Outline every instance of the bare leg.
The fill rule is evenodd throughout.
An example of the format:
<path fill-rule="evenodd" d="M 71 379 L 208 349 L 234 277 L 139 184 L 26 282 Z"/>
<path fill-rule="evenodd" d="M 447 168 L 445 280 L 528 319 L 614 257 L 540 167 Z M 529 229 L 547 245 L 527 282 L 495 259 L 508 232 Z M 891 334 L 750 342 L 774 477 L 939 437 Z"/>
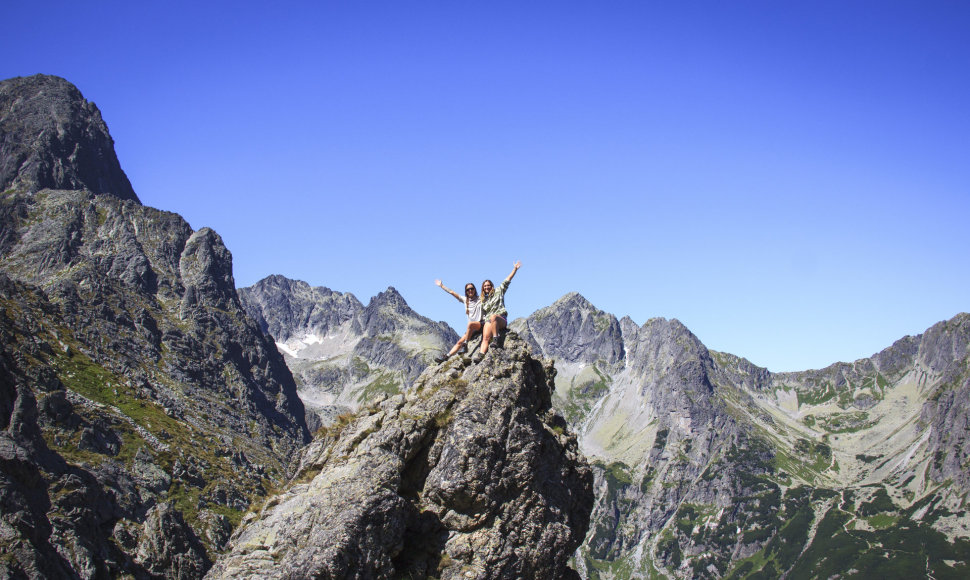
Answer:
<path fill-rule="evenodd" d="M 487 322 L 483 330 L 483 336 L 480 351 L 483 355 L 487 352 L 489 344 L 495 333 L 494 328 L 495 325 L 493 321 L 489 320 L 491 321 Z"/>
<path fill-rule="evenodd" d="M 501 330 L 505 329 L 507 325 L 505 320 L 501 317 L 497 315 L 493 315 L 488 322 L 487 322 L 483 331 L 483 338 L 480 351 L 483 355 L 487 352 L 490 342 Z"/>
<path fill-rule="evenodd" d="M 466 341 L 466 337 L 462 336 L 455 344 L 452 348 L 447 354 L 448 357 L 454 355 Z"/>
<path fill-rule="evenodd" d="M 480 331 L 483 325 L 479 322 L 475 321 L 468 324 L 465 334 L 460 338 L 449 352 L 448 355 L 449 357 L 457 353 L 461 346 L 467 342 L 475 332 Z"/>

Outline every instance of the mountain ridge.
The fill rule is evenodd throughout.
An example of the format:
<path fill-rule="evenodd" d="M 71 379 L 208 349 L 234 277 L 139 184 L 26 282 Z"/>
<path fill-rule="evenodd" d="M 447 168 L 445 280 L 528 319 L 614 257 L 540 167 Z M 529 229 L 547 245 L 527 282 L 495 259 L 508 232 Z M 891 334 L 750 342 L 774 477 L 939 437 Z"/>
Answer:
<path fill-rule="evenodd" d="M 325 287 L 311 287 L 305 282 L 274 274 L 239 292 L 243 307 L 265 330 L 278 337 L 277 344 L 299 385 L 300 395 L 307 407 L 320 419 L 310 418 L 317 428 L 344 412 L 356 409 L 376 392 L 393 392 L 410 387 L 436 354 L 449 348 L 457 339 L 457 334 L 444 323 L 433 321 L 414 312 L 396 289 L 390 287 L 371 298 L 365 307 L 353 294 L 336 292 Z"/>
<path fill-rule="evenodd" d="M 581 572 L 589 578 L 639 578 L 661 573 L 678 577 L 705 577 L 795 574 L 800 567 L 825 575 L 857 565 L 871 572 L 881 569 L 870 561 L 876 539 L 861 544 L 857 536 L 880 538 L 899 561 L 912 561 L 898 549 L 903 538 L 934 543 L 957 566 L 941 565 L 932 572 L 944 576 L 967 568 L 961 551 L 970 549 L 970 522 L 966 517 L 968 439 L 966 401 L 970 388 L 968 346 L 970 317 L 963 312 L 863 359 L 807 371 L 776 374 L 734 355 L 709 350 L 677 320 L 653 319 L 638 327 L 626 317 L 620 321 L 623 350 L 596 348 L 579 352 L 561 346 L 616 344 L 615 317 L 571 294 L 511 326 L 543 356 L 557 355 L 556 403 L 580 434 L 581 447 L 595 464 L 598 494 L 590 535 L 580 551 Z M 771 504 L 784 499 L 777 514 L 804 514 L 810 501 L 822 501 L 812 516 L 798 515 L 812 525 L 795 537 L 756 503 Z M 848 516 L 851 526 L 829 538 L 815 535 L 815 528 Z M 854 553 L 839 555 L 819 547 L 833 541 L 853 546 Z M 829 499 L 833 494 L 866 517 L 852 517 Z M 779 545 L 797 541 L 801 555 L 780 555 Z M 736 529 L 749 531 L 733 539 L 718 535 Z M 745 520 L 760 521 L 758 534 L 746 527 Z M 674 495 L 658 482 L 676 486 Z"/>
<path fill-rule="evenodd" d="M 846 569 L 825 545 L 835 540 L 855 547 L 848 561 L 874 571 L 872 546 L 883 540 L 860 544 L 857 535 L 884 538 L 890 552 L 897 553 L 902 542 L 928 541 L 957 566 L 942 564 L 932 572 L 943 576 L 965 568 L 961 550 L 970 549 L 970 521 L 964 516 L 966 491 L 950 493 L 940 486 L 941 481 L 955 481 L 964 491 L 968 433 L 960 427 L 968 420 L 963 402 L 968 393 L 966 313 L 934 325 L 921 335 L 904 337 L 870 357 L 806 372 L 773 373 L 739 356 L 710 350 L 677 319 L 653 318 L 641 325 L 600 310 L 578 293 L 573 292 L 509 326 L 536 354 L 556 360 L 554 403 L 579 433 L 581 450 L 593 460 L 597 501 L 590 532 L 577 557 L 577 567 L 586 578 L 640 578 L 662 573 L 676 577 L 719 577 L 733 570 L 736 577 L 791 574 L 798 568 L 832 572 Z M 817 537 L 817 529 L 843 517 L 852 525 L 830 537 Z M 784 518 L 795 517 L 812 524 L 792 537 Z M 731 541 L 724 534 L 730 529 L 748 530 Z M 778 550 L 794 542 L 802 556 Z"/>

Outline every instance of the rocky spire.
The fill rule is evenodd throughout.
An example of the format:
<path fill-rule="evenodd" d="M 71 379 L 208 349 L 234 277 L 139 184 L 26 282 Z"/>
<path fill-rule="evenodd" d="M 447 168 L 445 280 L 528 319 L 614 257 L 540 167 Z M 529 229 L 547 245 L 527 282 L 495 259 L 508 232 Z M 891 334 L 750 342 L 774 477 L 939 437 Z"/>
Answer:
<path fill-rule="evenodd" d="M 85 99 L 76 87 L 62 78 L 45 75 L 36 75 L 0 81 L 0 191 L 11 189 L 34 191 L 45 189 L 86 190 L 140 203 L 115 154 L 113 141 L 97 107 Z"/>
<path fill-rule="evenodd" d="M 550 407 L 555 370 L 549 362 L 533 359 L 527 345 L 511 332 L 502 348 L 494 347 L 478 366 L 458 356 L 443 366 L 428 367 L 411 392 L 380 400 L 323 432 L 304 452 L 300 468 L 287 491 L 271 499 L 260 514 L 251 516 L 231 541 L 232 549 L 211 571 L 209 578 L 270 577 L 365 578 L 551 578 L 576 577 L 565 565 L 587 532 L 593 499 L 591 471 L 564 419 Z"/>

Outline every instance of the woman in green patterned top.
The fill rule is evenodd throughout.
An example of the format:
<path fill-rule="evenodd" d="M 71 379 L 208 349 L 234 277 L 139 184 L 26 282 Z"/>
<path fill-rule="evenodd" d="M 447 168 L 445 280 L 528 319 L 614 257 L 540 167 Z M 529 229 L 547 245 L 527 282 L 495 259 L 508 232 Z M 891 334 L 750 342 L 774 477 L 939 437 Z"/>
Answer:
<path fill-rule="evenodd" d="M 481 360 L 487 352 L 491 340 L 507 327 L 508 314 L 504 302 L 504 295 L 513 277 L 521 266 L 521 262 L 517 261 L 508 277 L 496 288 L 492 284 L 491 280 L 485 280 L 482 285 L 481 295 L 484 325 L 482 330 L 483 336 L 480 350 L 473 359 L 476 363 Z"/>

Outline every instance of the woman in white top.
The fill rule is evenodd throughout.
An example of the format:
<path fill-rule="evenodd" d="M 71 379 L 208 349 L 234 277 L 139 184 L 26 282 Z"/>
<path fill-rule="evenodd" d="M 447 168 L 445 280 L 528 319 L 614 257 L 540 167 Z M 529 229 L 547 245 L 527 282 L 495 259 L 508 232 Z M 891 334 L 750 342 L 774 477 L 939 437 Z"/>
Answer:
<path fill-rule="evenodd" d="M 456 292 L 443 285 L 442 281 L 438 279 L 435 284 L 464 304 L 468 322 L 466 332 L 457 342 L 448 353 L 439 355 L 434 360 L 438 363 L 442 363 L 460 350 L 463 352 L 467 350 L 466 343 L 473 335 L 482 330 L 482 303 L 479 298 L 477 290 L 474 284 L 470 283 L 465 285 L 465 296 L 463 297 Z"/>

